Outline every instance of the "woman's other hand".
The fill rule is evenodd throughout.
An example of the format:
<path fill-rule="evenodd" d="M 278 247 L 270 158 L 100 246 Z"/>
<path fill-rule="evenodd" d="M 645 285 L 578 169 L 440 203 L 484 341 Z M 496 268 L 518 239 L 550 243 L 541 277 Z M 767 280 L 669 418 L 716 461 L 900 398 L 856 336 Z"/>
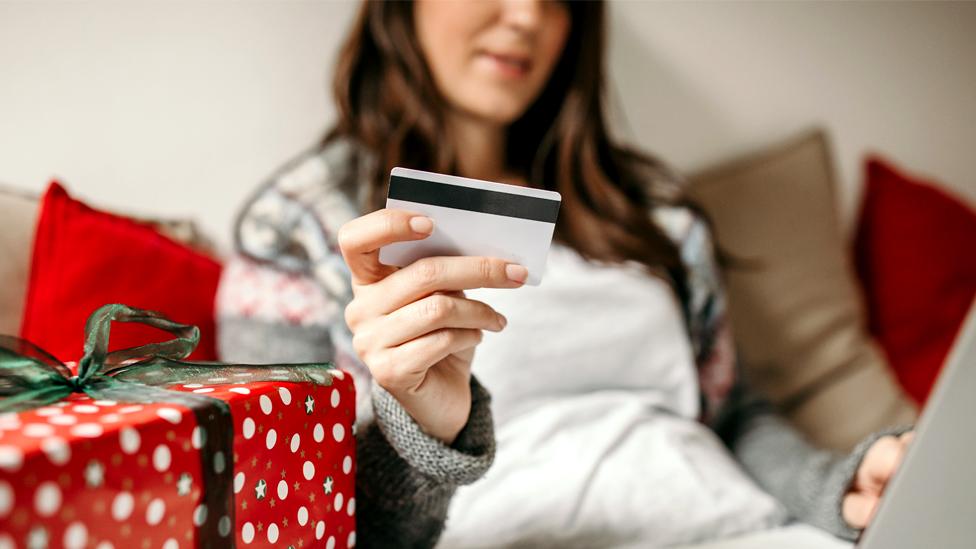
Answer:
<path fill-rule="evenodd" d="M 402 210 L 382 209 L 350 221 L 341 228 L 338 235 L 339 247 L 351 272 L 354 298 L 345 311 L 345 319 L 353 334 L 353 345 L 361 360 L 367 365 L 377 383 L 395 397 L 426 433 L 450 445 L 468 420 L 471 406 L 470 371 L 475 347 L 481 342 L 483 330 L 502 331 L 507 320 L 485 303 L 465 298 L 463 290 L 478 288 L 514 288 L 522 286 L 528 274 L 525 267 L 499 259 L 476 257 L 433 257 L 421 259 L 401 269 L 379 263 L 379 248 L 395 242 L 425 239 L 433 232 L 433 221 L 427 217 Z"/>
<path fill-rule="evenodd" d="M 874 516 L 884 489 L 902 462 L 914 435 L 914 430 L 897 437 L 889 435 L 879 438 L 868 450 L 860 465 L 850 488 L 843 501 L 843 518 L 853 528 L 863 529 L 870 523 Z"/>

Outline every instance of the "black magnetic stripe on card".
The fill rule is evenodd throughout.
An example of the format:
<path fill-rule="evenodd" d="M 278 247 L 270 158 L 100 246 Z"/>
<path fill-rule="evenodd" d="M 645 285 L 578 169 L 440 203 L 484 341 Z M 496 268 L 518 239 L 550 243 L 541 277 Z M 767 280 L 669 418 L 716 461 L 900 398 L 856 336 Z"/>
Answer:
<path fill-rule="evenodd" d="M 399 176 L 391 176 L 388 198 L 456 209 L 552 223 L 556 222 L 561 201 L 435 182 Z"/>

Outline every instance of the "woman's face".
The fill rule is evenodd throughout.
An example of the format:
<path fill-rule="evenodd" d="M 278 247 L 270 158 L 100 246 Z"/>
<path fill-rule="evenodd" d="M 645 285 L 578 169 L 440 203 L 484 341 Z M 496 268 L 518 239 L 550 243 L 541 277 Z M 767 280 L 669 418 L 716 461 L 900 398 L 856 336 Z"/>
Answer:
<path fill-rule="evenodd" d="M 570 28 L 569 8 L 561 2 L 548 0 L 417 0 L 414 9 L 415 26 L 421 48 L 439 91 L 454 109 L 492 123 L 508 125 L 521 116 L 541 92 L 560 57 Z"/>

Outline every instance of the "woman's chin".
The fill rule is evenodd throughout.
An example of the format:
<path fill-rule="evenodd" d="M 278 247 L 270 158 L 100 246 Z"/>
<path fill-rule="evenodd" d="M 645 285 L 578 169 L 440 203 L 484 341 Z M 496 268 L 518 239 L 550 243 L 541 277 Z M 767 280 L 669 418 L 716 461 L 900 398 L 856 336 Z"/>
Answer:
<path fill-rule="evenodd" d="M 482 100 L 475 108 L 463 109 L 467 114 L 488 124 L 506 127 L 510 125 L 524 114 L 528 106 L 524 101 L 513 102 L 510 97 L 502 100 L 488 101 Z"/>

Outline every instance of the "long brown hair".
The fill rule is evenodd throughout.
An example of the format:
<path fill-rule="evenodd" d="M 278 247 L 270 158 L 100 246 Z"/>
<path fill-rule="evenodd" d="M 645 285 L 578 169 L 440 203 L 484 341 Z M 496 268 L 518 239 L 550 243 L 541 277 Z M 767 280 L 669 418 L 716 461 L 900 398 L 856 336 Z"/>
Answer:
<path fill-rule="evenodd" d="M 605 120 L 605 10 L 602 2 L 567 2 L 571 18 L 571 30 L 560 59 L 541 95 L 507 131 L 507 169 L 526 177 L 530 186 L 561 192 L 562 206 L 554 237 L 589 259 L 615 263 L 634 261 L 657 273 L 664 269 L 683 303 L 687 297 L 686 273 L 675 243 L 648 217 L 652 205 L 663 202 L 684 204 L 677 177 L 657 160 L 613 142 Z M 371 157 L 360 177 L 369 184 L 367 206 L 370 210 L 383 207 L 390 171 L 395 165 L 445 173 L 456 172 L 454 145 L 444 138 L 446 103 L 436 88 L 415 34 L 412 2 L 365 1 L 338 60 L 333 84 L 339 120 L 323 141 L 346 137 L 358 143 Z"/>

